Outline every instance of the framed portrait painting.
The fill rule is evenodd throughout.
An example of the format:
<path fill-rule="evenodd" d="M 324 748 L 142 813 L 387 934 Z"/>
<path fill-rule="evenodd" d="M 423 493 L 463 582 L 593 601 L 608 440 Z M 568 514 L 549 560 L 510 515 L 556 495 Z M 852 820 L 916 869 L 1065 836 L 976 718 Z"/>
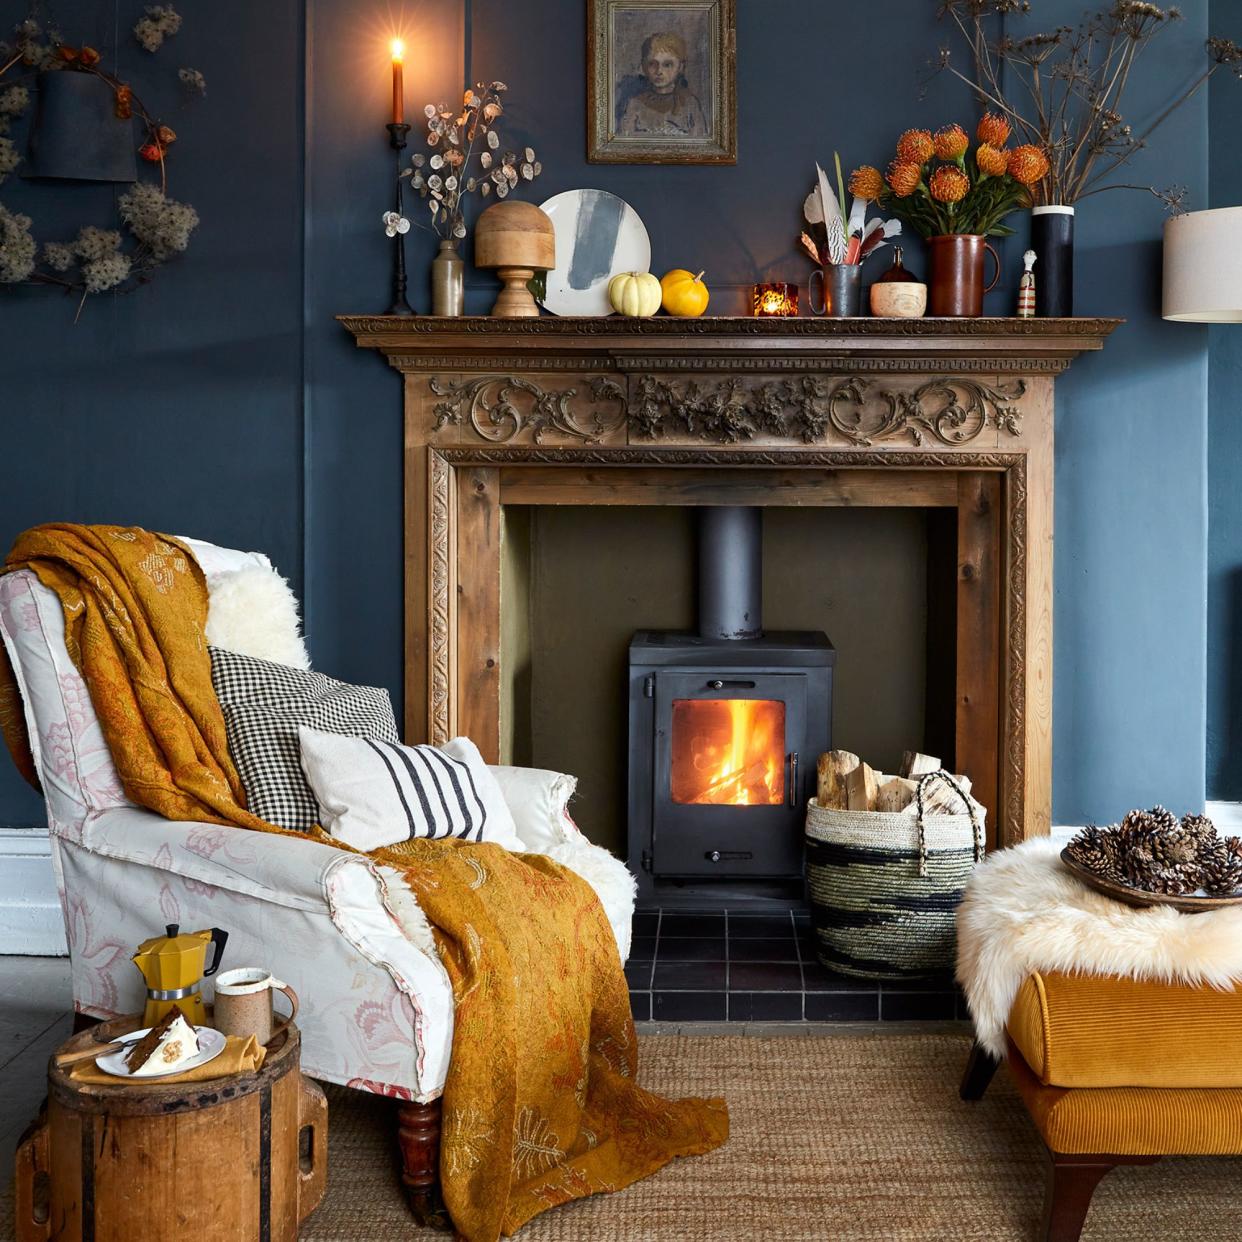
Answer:
<path fill-rule="evenodd" d="M 736 164 L 735 0 L 588 0 L 588 161 L 597 163 Z"/>

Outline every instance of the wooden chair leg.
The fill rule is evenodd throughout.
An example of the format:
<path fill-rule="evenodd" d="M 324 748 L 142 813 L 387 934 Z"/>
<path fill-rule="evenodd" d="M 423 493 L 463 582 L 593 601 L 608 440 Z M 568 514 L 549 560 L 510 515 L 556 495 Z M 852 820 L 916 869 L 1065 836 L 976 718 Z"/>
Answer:
<path fill-rule="evenodd" d="M 1095 1189 L 1103 1177 L 1115 1167 L 1125 1164 L 1153 1164 L 1159 1157 L 1125 1156 L 1102 1154 L 1066 1155 L 1049 1151 L 1042 1227 L 1039 1236 L 1041 1242 L 1078 1242 Z"/>
<path fill-rule="evenodd" d="M 975 1101 L 982 1099 L 1001 1062 L 987 1051 L 977 1040 L 972 1045 L 967 1063 L 959 1089 L 960 1099 L 968 1101 Z"/>
<path fill-rule="evenodd" d="M 397 1107 L 398 1139 L 402 1163 L 402 1177 L 410 1209 L 419 1225 L 443 1229 L 451 1228 L 440 1191 L 439 1168 L 441 1125 L 441 1099 L 425 1103 L 401 1102 Z"/>

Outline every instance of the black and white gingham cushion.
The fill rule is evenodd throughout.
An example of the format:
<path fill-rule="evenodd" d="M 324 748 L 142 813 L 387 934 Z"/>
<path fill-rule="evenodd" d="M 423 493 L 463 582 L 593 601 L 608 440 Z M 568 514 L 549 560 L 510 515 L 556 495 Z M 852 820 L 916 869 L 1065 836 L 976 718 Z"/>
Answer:
<path fill-rule="evenodd" d="M 210 647 L 213 686 L 222 707 L 230 751 L 245 790 L 250 811 L 266 821 L 291 830 L 308 831 L 319 819 L 319 806 L 301 768 L 297 726 L 305 725 L 327 732 L 358 737 L 371 737 L 394 743 L 399 741 L 389 693 L 383 688 L 353 686 L 317 673 Z"/>

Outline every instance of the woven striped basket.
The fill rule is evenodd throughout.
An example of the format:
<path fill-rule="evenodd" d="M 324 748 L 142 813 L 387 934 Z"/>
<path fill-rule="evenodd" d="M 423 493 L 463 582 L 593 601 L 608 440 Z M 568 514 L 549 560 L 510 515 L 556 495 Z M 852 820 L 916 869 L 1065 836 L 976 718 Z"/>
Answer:
<path fill-rule="evenodd" d="M 937 772 L 921 777 L 916 795 L 916 814 L 829 810 L 810 799 L 806 825 L 807 878 L 819 958 L 826 967 L 841 973 L 866 979 L 914 979 L 952 969 L 955 955 L 955 912 L 971 870 L 984 853 L 983 816 L 947 773 Z M 947 781 L 959 795 L 967 812 L 960 815 L 924 814 L 924 791 L 935 780 Z"/>

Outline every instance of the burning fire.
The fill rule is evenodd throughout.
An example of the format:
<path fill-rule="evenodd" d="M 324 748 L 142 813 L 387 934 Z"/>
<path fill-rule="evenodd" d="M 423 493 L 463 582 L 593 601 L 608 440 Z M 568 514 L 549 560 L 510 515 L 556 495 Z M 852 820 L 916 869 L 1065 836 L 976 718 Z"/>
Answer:
<path fill-rule="evenodd" d="M 784 702 L 777 700 L 724 699 L 715 700 L 687 699 L 672 702 L 672 801 L 682 804 L 750 805 L 780 805 L 784 799 Z"/>

